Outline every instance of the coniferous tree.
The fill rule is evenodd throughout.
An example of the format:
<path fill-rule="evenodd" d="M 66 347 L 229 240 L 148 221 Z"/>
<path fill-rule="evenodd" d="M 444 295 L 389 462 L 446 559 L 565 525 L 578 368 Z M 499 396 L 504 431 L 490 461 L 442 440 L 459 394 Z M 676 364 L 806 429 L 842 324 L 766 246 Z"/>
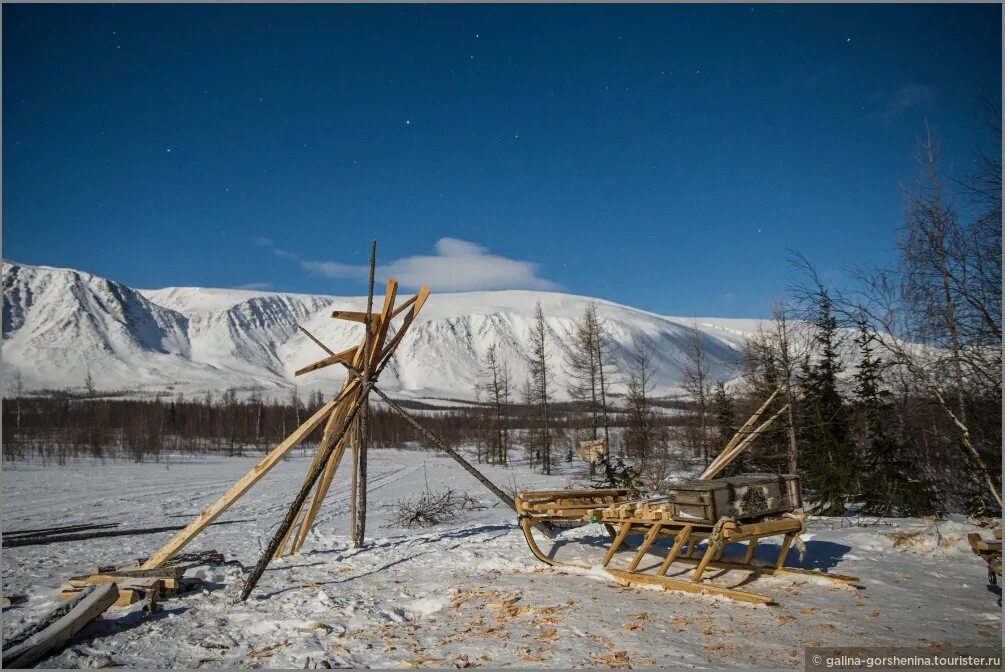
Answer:
<path fill-rule="evenodd" d="M 801 467 L 804 488 L 815 502 L 814 512 L 824 515 L 844 515 L 846 503 L 858 492 L 859 468 L 850 434 L 847 408 L 838 389 L 838 375 L 842 369 L 838 347 L 838 327 L 830 297 L 825 288 L 819 287 L 815 295 L 812 323 L 812 341 L 816 351 L 816 359 L 804 359 L 801 374 L 804 420 L 800 429 L 803 436 Z"/>
<path fill-rule="evenodd" d="M 923 466 L 907 459 L 907 447 L 903 441 L 886 429 L 885 422 L 892 404 L 890 391 L 884 388 L 882 377 L 883 363 L 874 348 L 875 336 L 864 319 L 859 321 L 855 342 L 859 350 L 859 361 L 854 375 L 856 401 L 863 415 L 864 430 L 862 492 L 864 512 L 884 516 L 894 515 L 913 516 L 927 515 L 938 511 L 937 494 L 929 479 L 925 477 Z"/>
<path fill-rule="evenodd" d="M 722 381 L 717 381 L 714 387 L 711 403 L 712 410 L 718 430 L 718 442 L 720 450 L 726 446 L 735 434 L 738 428 L 736 421 L 736 413 L 733 400 Z"/>

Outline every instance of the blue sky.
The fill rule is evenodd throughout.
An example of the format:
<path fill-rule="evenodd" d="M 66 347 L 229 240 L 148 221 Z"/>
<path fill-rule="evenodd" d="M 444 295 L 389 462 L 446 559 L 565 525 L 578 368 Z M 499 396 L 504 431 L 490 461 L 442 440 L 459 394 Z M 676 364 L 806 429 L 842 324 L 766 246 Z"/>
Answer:
<path fill-rule="evenodd" d="M 379 272 L 441 291 L 480 288 L 554 288 L 677 315 L 762 316 L 787 284 L 786 252 L 796 248 L 836 282 L 849 264 L 890 261 L 905 187 L 915 179 L 915 144 L 927 116 L 937 129 L 947 167 L 965 174 L 974 150 L 988 142 L 973 119 L 975 94 L 1001 95 L 1001 8 L 997 5 L 932 6 L 645 5 L 641 6 L 200 6 L 3 6 L 3 255 L 13 261 L 79 268 L 143 288 L 173 285 L 246 286 L 314 293 L 359 294 L 371 238 L 378 239 Z"/>

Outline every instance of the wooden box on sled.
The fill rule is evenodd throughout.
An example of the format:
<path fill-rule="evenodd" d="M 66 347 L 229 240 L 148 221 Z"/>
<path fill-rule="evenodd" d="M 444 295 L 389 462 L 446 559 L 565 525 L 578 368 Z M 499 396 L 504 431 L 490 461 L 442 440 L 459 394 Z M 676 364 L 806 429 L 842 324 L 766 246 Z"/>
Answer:
<path fill-rule="evenodd" d="M 791 512 L 802 505 L 799 476 L 791 474 L 742 474 L 732 477 L 708 480 L 696 480 L 674 486 L 665 493 L 674 517 L 678 521 L 713 524 L 725 516 L 740 520 Z"/>

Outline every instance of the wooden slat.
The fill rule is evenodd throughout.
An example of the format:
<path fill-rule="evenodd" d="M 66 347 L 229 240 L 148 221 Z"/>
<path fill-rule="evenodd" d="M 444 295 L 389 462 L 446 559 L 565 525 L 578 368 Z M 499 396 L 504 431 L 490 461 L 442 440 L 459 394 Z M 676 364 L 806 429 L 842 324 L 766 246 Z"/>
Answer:
<path fill-rule="evenodd" d="M 414 303 L 395 335 L 391 340 L 384 348 L 378 360 L 379 363 L 377 368 L 381 368 L 386 360 L 392 355 L 407 332 L 408 328 L 418 314 L 427 299 L 429 295 L 429 288 L 423 285 L 416 295 Z"/>
<path fill-rule="evenodd" d="M 366 320 L 366 313 L 359 311 L 353 311 L 337 310 L 332 312 L 331 317 L 336 319 L 340 319 L 365 324 Z M 371 322 L 374 322 L 375 316 L 371 316 Z"/>
<path fill-rule="evenodd" d="M 375 316 L 376 331 L 374 335 L 370 349 L 370 371 L 374 370 L 379 359 L 379 354 L 383 346 L 390 326 L 391 318 L 397 294 L 398 284 L 396 278 L 390 278 L 388 281 L 383 306 L 378 318 Z"/>
<path fill-rule="evenodd" d="M 634 572 L 645 555 L 653 542 L 659 534 L 662 526 L 660 523 L 655 523 L 648 532 L 634 557 L 628 567 L 628 571 Z"/>
<path fill-rule="evenodd" d="M 298 376 L 318 370 L 334 364 L 345 363 L 351 363 L 353 357 L 356 353 L 357 348 L 354 347 L 327 357 L 297 370 L 294 375 Z"/>
<path fill-rule="evenodd" d="M 631 522 L 626 522 L 621 524 L 617 534 L 611 544 L 602 561 L 602 565 L 606 567 L 610 562 L 616 552 L 630 531 L 632 526 Z"/>
<path fill-rule="evenodd" d="M 673 545 L 657 571 L 657 575 L 661 576 L 665 575 L 669 567 L 677 558 L 684 543 L 688 541 L 692 529 L 691 525 L 687 525 L 678 532 Z"/>

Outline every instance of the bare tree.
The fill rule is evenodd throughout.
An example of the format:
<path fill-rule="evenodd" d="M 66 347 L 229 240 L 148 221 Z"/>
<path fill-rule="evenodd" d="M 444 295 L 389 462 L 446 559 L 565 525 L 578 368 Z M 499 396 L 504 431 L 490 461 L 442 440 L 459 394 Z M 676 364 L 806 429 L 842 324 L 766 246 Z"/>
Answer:
<path fill-rule="evenodd" d="M 628 363 L 628 372 L 626 384 L 627 392 L 626 399 L 628 414 L 625 442 L 629 455 L 638 458 L 643 469 L 651 455 L 653 446 L 653 413 L 651 405 L 651 395 L 655 388 L 656 367 L 650 352 L 641 338 L 635 338 L 633 342 L 633 348 Z"/>
<path fill-rule="evenodd" d="M 693 449 L 696 454 L 700 454 L 706 467 L 709 463 L 709 443 L 707 425 L 707 402 L 709 391 L 709 369 L 700 332 L 695 321 L 685 338 L 685 346 L 684 359 L 681 365 L 682 375 L 681 386 L 694 402 L 696 406 L 696 428 L 693 440 Z"/>
<path fill-rule="evenodd" d="M 90 366 L 88 364 L 86 371 L 84 382 L 84 386 L 86 393 L 88 397 L 94 397 L 96 393 L 96 389 L 94 381 L 92 375 Z"/>
<path fill-rule="evenodd" d="M 546 348 L 547 326 L 540 302 L 538 302 L 535 311 L 535 322 L 531 329 L 530 337 L 529 378 L 527 388 L 527 402 L 536 418 L 529 429 L 530 449 L 539 456 L 541 466 L 546 474 L 551 474 L 551 442 L 550 391 L 549 385 L 550 373 L 549 363 L 550 355 Z"/>
<path fill-rule="evenodd" d="M 15 398 L 16 412 L 15 429 L 20 432 L 21 426 L 21 398 L 24 392 L 24 386 L 22 374 L 19 368 L 15 368 L 13 378 L 13 389 Z"/>
<path fill-rule="evenodd" d="M 597 439 L 602 428 L 605 441 L 605 451 L 609 450 L 609 420 L 607 398 L 607 380 L 604 369 L 609 365 L 608 350 L 608 337 L 605 329 L 598 316 L 596 302 L 590 302 L 581 317 L 574 324 L 570 337 L 572 346 L 566 361 L 567 371 L 570 381 L 567 391 L 570 397 L 585 409 L 590 419 L 591 439 Z"/>
<path fill-rule="evenodd" d="M 490 462 L 504 464 L 508 462 L 508 421 L 510 401 L 510 372 L 508 364 L 498 356 L 497 344 L 493 344 L 487 350 L 483 358 L 480 373 L 481 382 L 476 385 L 476 393 L 480 399 L 483 395 L 491 406 L 490 447 Z"/>
<path fill-rule="evenodd" d="M 962 451 L 972 462 L 991 496 L 1001 506 L 1002 500 L 990 460 L 1000 461 L 1001 441 L 1000 415 L 983 437 L 975 436 L 970 405 L 976 403 L 1001 408 L 1001 262 L 1000 197 L 989 194 L 987 184 L 1000 183 L 1000 162 L 988 159 L 972 193 L 987 194 L 989 209 L 970 223 L 963 222 L 961 213 L 946 191 L 946 184 L 939 171 L 937 147 L 926 122 L 926 135 L 919 143 L 923 183 L 909 195 L 904 223 L 898 242 L 900 262 L 896 268 L 860 270 L 856 273 L 862 288 L 851 303 L 876 331 L 875 341 L 893 365 L 907 369 L 917 387 L 934 400 L 950 420 Z"/>
<path fill-rule="evenodd" d="M 787 310 L 785 305 L 777 301 L 772 308 L 775 349 L 778 359 L 778 368 L 782 378 L 782 383 L 785 387 L 785 399 L 787 404 L 786 419 L 788 439 L 788 460 L 787 473 L 796 474 L 798 466 L 798 453 L 796 424 L 795 417 L 796 397 L 794 393 L 793 379 L 796 359 L 794 355 L 791 328 L 786 314 Z"/>

